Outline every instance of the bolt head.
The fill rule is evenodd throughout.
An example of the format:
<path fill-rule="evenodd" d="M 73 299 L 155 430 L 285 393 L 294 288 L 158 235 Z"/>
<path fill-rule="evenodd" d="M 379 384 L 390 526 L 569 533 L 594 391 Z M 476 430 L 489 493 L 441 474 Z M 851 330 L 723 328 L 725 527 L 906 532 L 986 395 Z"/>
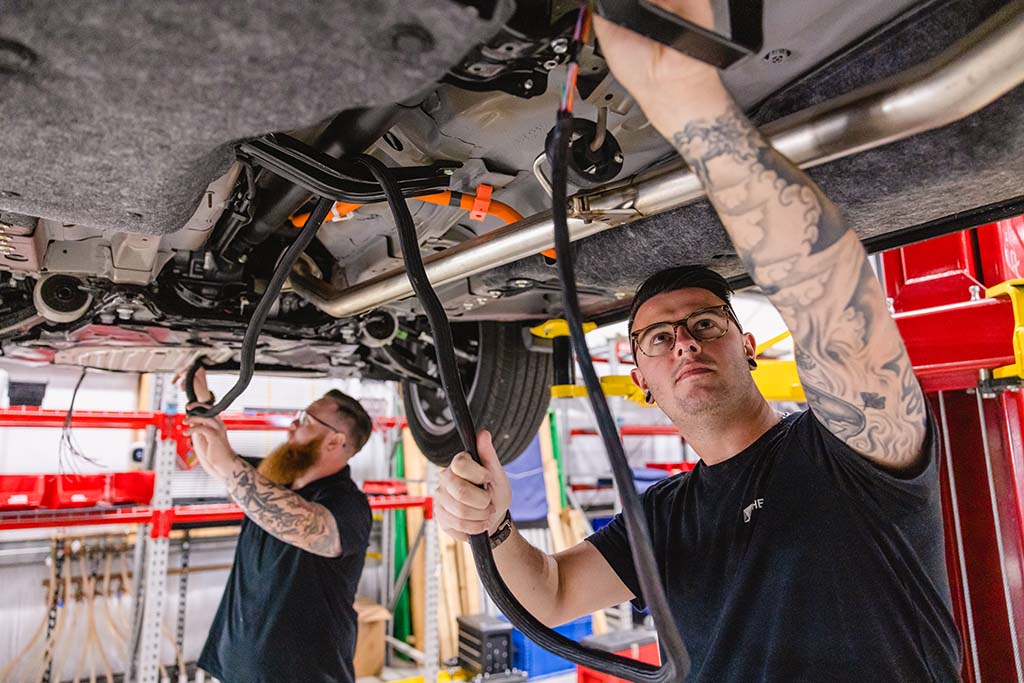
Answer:
<path fill-rule="evenodd" d="M 567 39 L 563 38 L 559 38 L 552 41 L 551 46 L 553 51 L 557 54 L 565 54 L 568 50 L 568 43 Z"/>
<path fill-rule="evenodd" d="M 513 287 L 521 289 L 528 288 L 531 284 L 530 280 L 522 279 L 513 279 L 510 283 Z"/>
<path fill-rule="evenodd" d="M 764 55 L 764 59 L 769 62 L 775 64 L 781 63 L 787 60 L 792 54 L 790 50 L 783 48 L 777 48 L 771 50 Z"/>
<path fill-rule="evenodd" d="M 490 290 L 489 289 L 488 294 L 491 298 L 496 299 L 501 298 L 502 294 L 501 290 L 493 289 L 495 290 Z"/>
<path fill-rule="evenodd" d="M 527 79 L 523 82 L 522 86 L 524 90 L 531 90 L 534 86 L 534 81 L 531 79 Z"/>

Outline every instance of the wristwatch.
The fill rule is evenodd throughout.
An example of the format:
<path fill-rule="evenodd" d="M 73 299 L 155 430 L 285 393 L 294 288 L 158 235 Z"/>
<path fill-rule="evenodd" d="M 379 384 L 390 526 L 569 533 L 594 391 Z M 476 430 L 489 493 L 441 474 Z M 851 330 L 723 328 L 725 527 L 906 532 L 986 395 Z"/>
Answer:
<path fill-rule="evenodd" d="M 506 511 L 505 516 L 493 534 L 489 536 L 490 545 L 492 550 L 501 545 L 511 534 L 513 527 L 513 523 L 509 511 Z"/>

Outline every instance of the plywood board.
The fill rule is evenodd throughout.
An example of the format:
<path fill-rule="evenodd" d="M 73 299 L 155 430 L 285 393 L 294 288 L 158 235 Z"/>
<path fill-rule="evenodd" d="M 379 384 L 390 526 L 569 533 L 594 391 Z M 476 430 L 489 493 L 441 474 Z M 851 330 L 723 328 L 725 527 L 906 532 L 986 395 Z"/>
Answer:
<path fill-rule="evenodd" d="M 421 543 L 413 560 L 409 581 L 412 634 L 415 646 L 422 649 L 422 639 L 425 632 L 425 590 L 426 584 L 425 543 Z M 426 481 L 427 460 L 416 444 L 409 430 L 406 428 L 402 430 L 402 442 L 406 479 Z M 423 523 L 423 508 L 409 508 L 406 515 L 407 525 L 407 538 L 411 547 Z M 426 485 L 422 483 L 409 483 L 408 487 L 410 495 L 427 495 Z"/>

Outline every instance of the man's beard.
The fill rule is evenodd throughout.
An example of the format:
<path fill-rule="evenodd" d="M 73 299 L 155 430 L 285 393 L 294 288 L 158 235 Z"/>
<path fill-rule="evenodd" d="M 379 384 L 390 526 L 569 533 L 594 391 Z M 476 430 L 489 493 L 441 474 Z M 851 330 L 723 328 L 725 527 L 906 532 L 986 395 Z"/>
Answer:
<path fill-rule="evenodd" d="M 316 465 L 319 459 L 319 452 L 323 438 L 321 437 L 305 444 L 297 444 L 286 441 L 278 446 L 265 457 L 258 467 L 259 473 L 268 479 L 280 485 L 289 487 L 298 479 Z"/>

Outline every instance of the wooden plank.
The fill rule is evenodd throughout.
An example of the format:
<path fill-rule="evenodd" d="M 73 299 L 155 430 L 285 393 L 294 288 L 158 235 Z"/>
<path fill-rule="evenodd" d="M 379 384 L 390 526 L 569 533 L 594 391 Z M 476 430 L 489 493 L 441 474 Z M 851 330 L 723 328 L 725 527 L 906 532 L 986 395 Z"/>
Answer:
<path fill-rule="evenodd" d="M 468 543 L 458 543 L 456 547 L 459 559 L 460 575 L 460 585 L 462 589 L 462 615 L 468 615 L 481 614 L 480 582 L 474 559 Z"/>
<path fill-rule="evenodd" d="M 426 585 L 425 542 L 421 544 L 413 560 L 409 581 L 412 636 L 415 646 L 422 649 L 422 639 L 425 632 L 425 589 Z M 426 481 L 427 460 L 416 444 L 408 428 L 403 428 L 402 439 L 405 473 L 406 479 Z M 423 508 L 411 508 L 406 511 L 407 539 L 411 546 L 423 524 Z M 408 483 L 409 495 L 426 495 L 426 485 L 421 483 Z"/>
<path fill-rule="evenodd" d="M 438 613 L 436 617 L 438 621 L 438 634 L 439 660 L 438 664 L 443 666 L 452 649 L 452 643 L 453 639 L 450 624 L 449 610 L 447 601 L 444 597 L 446 589 L 443 580 L 439 585 L 440 594 L 440 598 L 438 602 Z"/>
<path fill-rule="evenodd" d="M 441 656 L 443 661 L 457 656 L 457 636 L 458 630 L 457 619 L 461 614 L 461 606 L 457 556 L 456 551 L 456 542 L 446 534 L 442 534 L 441 553 L 442 601 L 445 606 L 445 614 L 441 619 L 445 631 L 449 636 L 446 642 L 442 641 Z"/>
<path fill-rule="evenodd" d="M 559 512 L 562 507 L 561 498 L 560 477 L 557 464 L 554 458 L 549 415 L 545 417 L 539 429 L 539 438 L 546 498 L 549 512 Z"/>

